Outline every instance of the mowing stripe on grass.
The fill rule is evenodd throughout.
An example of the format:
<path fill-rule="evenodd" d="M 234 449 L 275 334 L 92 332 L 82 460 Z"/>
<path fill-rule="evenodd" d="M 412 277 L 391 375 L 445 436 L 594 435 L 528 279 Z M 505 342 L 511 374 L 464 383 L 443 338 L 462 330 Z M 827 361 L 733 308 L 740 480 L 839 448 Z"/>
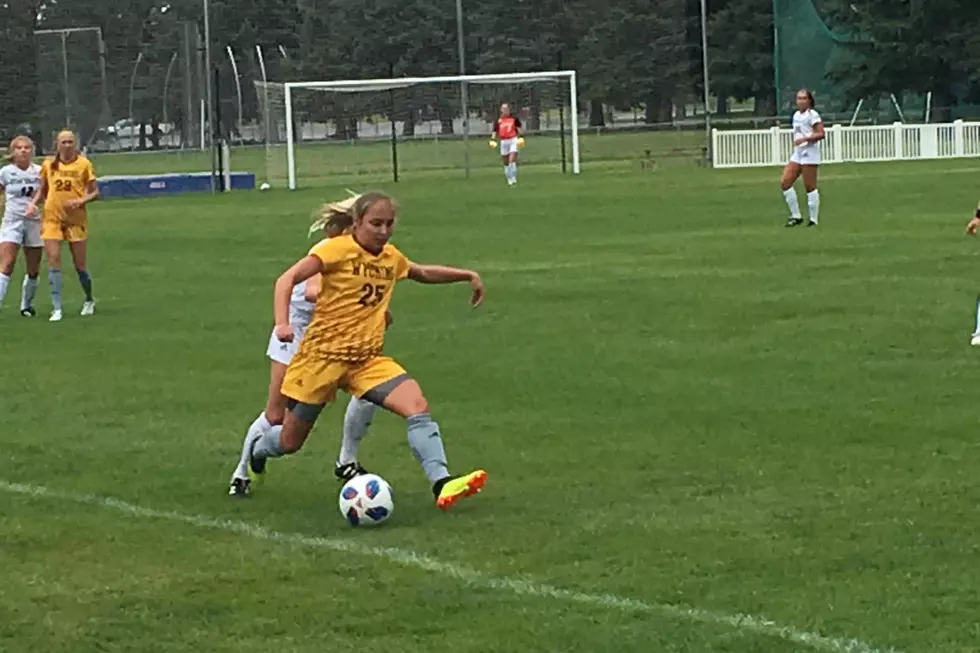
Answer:
<path fill-rule="evenodd" d="M 94 506 L 115 511 L 132 517 L 180 522 L 194 527 L 229 532 L 261 540 L 283 543 L 304 548 L 336 551 L 347 554 L 366 555 L 445 576 L 476 587 L 506 591 L 516 595 L 550 599 L 629 612 L 657 614 L 682 621 L 722 625 L 744 633 L 778 638 L 829 653 L 899 653 L 894 648 L 879 649 L 857 639 L 826 636 L 779 624 L 763 617 L 743 614 L 725 614 L 681 605 L 650 603 L 611 594 L 590 594 L 523 579 L 495 576 L 470 568 L 443 562 L 408 550 L 384 547 L 367 547 L 362 544 L 340 539 L 279 532 L 245 522 L 143 507 L 111 497 L 53 490 L 43 486 L 8 482 L 0 479 L 0 491 L 37 498 Z"/>

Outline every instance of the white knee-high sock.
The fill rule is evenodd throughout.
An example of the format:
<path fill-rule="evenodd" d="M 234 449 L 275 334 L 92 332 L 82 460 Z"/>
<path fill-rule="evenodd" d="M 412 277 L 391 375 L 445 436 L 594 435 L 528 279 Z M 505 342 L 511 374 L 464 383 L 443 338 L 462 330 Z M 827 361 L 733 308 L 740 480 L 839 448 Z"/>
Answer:
<path fill-rule="evenodd" d="M 790 216 L 795 219 L 800 219 L 801 215 L 797 193 L 794 188 L 790 188 L 783 191 L 783 195 L 790 212 Z"/>
<path fill-rule="evenodd" d="M 807 194 L 807 201 L 810 221 L 814 223 L 819 223 L 819 215 L 820 199 L 819 190 L 815 189 Z"/>
<path fill-rule="evenodd" d="M 518 177 L 516 161 L 509 164 L 511 179 L 512 181 L 516 182 Z"/>
<path fill-rule="evenodd" d="M 254 441 L 274 428 L 268 420 L 263 411 L 253 422 L 250 426 L 244 438 L 239 462 L 233 475 L 233 478 L 248 479 L 248 460 Z"/>
<path fill-rule="evenodd" d="M 352 396 L 345 413 L 341 448 L 337 461 L 338 466 L 357 462 L 358 451 L 360 442 L 366 435 L 370 426 L 377 407 L 371 402 Z"/>
<path fill-rule="evenodd" d="M 10 278 L 8 275 L 0 273 L 0 303 L 2 303 L 7 291 L 10 282 Z"/>
<path fill-rule="evenodd" d="M 975 330 L 973 336 L 980 335 L 980 296 L 978 296 L 976 306 L 976 321 Z"/>

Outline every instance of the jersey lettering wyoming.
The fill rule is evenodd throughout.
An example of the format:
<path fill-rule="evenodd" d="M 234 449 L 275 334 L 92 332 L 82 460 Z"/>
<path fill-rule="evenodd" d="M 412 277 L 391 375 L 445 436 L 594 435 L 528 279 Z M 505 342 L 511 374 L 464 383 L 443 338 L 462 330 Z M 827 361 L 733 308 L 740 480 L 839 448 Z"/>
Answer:
<path fill-rule="evenodd" d="M 379 355 L 383 348 L 385 329 L 385 314 L 390 302 L 395 283 L 407 276 L 411 262 L 393 245 L 387 244 L 377 256 L 366 251 L 349 234 L 322 241 L 311 250 L 310 255 L 319 258 L 324 274 L 313 318 L 303 338 L 298 355 L 313 355 L 336 361 L 357 362 Z"/>
<path fill-rule="evenodd" d="M 372 279 L 396 280 L 394 266 L 382 266 L 370 263 L 355 261 L 351 263 L 352 267 L 352 274 L 355 276 L 361 276 Z"/>

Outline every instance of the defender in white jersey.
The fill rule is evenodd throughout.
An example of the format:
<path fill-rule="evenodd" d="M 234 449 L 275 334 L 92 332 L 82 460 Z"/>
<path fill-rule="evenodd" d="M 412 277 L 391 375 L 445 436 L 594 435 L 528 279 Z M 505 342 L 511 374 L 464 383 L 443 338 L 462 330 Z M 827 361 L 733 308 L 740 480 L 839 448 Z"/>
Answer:
<path fill-rule="evenodd" d="M 980 296 L 978 296 L 976 303 L 976 322 L 975 329 L 971 336 L 971 346 L 980 346 Z M 980 204 L 979 202 L 975 215 L 968 223 L 966 230 L 966 234 L 970 236 L 976 236 L 980 230 Z"/>
<path fill-rule="evenodd" d="M 298 347 L 298 343 L 311 319 L 316 299 L 316 289 L 319 280 L 315 280 L 313 284 L 300 284 L 294 287 L 292 292 L 289 310 L 289 322 L 293 327 L 296 338 L 292 343 L 282 343 L 275 336 L 271 335 L 267 351 L 267 355 L 270 360 L 285 365 L 289 364 Z"/>
<path fill-rule="evenodd" d="M 281 430 L 286 410 L 286 397 L 282 395 L 281 388 L 287 367 L 295 354 L 305 331 L 311 320 L 319 292 L 320 276 L 316 275 L 305 282 L 293 287 L 289 307 L 289 322 L 295 336 L 292 342 L 283 343 L 272 333 L 266 352 L 270 362 L 270 382 L 266 407 L 249 428 L 243 441 L 240 459 L 230 482 L 229 496 L 246 497 L 250 495 L 249 456 L 255 442 L 267 433 Z M 339 480 L 345 481 L 367 471 L 357 462 L 357 451 L 361 440 L 365 437 L 377 406 L 367 401 L 352 396 L 345 412 L 341 448 L 335 467 L 335 474 Z M 311 234 L 321 232 L 328 238 L 339 235 L 344 231 L 332 228 L 329 218 L 336 208 L 353 203 L 354 197 L 344 202 L 327 204 L 322 210 L 323 217 L 311 229 Z M 386 323 L 391 324 L 390 314 L 386 314 Z"/>
<path fill-rule="evenodd" d="M 41 236 L 41 220 L 32 200 L 41 185 L 41 167 L 32 162 L 34 145 L 30 138 L 18 135 L 11 141 L 6 159 L 11 162 L 0 168 L 0 190 L 4 198 L 3 218 L 0 224 L 0 306 L 6 294 L 19 249 L 24 248 L 26 273 L 23 281 L 20 308 L 21 315 L 28 317 L 34 316 L 33 300 L 36 293 L 43 243 Z"/>
<path fill-rule="evenodd" d="M 825 137 L 824 125 L 820 116 L 815 109 L 815 102 L 812 93 L 806 89 L 801 89 L 796 96 L 797 110 L 793 117 L 793 151 L 782 175 L 781 188 L 790 213 L 786 227 L 794 227 L 803 223 L 798 198 L 794 186 L 796 180 L 802 176 L 805 189 L 807 193 L 807 202 L 809 213 L 808 227 L 816 227 L 819 223 L 819 214 L 820 198 L 817 186 L 817 173 L 820 162 L 820 143 Z"/>

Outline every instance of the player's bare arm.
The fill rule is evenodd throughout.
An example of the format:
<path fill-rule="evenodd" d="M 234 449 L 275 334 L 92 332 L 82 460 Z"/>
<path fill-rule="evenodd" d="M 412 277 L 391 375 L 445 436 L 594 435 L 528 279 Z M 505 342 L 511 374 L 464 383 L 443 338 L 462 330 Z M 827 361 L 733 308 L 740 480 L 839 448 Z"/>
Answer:
<path fill-rule="evenodd" d="M 824 126 L 822 122 L 817 122 L 813 127 L 813 134 L 807 138 L 808 142 L 813 143 L 818 142 L 824 140 L 826 135 Z"/>
<path fill-rule="evenodd" d="M 304 298 L 309 302 L 316 303 L 319 295 L 321 284 L 322 275 L 317 274 L 307 280 L 304 287 Z"/>
<path fill-rule="evenodd" d="M 304 258 L 291 267 L 277 279 L 274 289 L 274 306 L 275 336 L 282 342 L 292 342 L 294 334 L 288 318 L 291 293 L 294 286 L 307 280 L 321 272 L 322 264 L 320 259 L 312 255 Z"/>
<path fill-rule="evenodd" d="M 816 143 L 824 140 L 826 136 L 824 126 L 822 122 L 818 122 L 813 125 L 813 133 L 808 136 L 797 138 L 793 143 L 798 146 L 801 145 Z"/>
<path fill-rule="evenodd" d="M 42 175 L 40 179 L 40 183 L 25 210 L 27 216 L 31 217 L 37 214 L 38 210 L 38 205 L 46 199 L 47 189 L 47 183 L 46 178 Z"/>
<path fill-rule="evenodd" d="M 86 194 L 77 199 L 69 200 L 65 203 L 66 208 L 73 209 L 85 206 L 91 202 L 97 200 L 99 196 L 99 191 L 97 181 L 93 179 L 86 184 Z"/>
<path fill-rule="evenodd" d="M 420 265 L 412 263 L 409 269 L 408 278 L 419 283 L 428 284 L 443 284 L 463 282 L 469 281 L 471 289 L 471 304 L 475 307 L 480 305 L 484 299 L 485 293 L 482 280 L 477 272 L 471 270 L 438 265 Z"/>

